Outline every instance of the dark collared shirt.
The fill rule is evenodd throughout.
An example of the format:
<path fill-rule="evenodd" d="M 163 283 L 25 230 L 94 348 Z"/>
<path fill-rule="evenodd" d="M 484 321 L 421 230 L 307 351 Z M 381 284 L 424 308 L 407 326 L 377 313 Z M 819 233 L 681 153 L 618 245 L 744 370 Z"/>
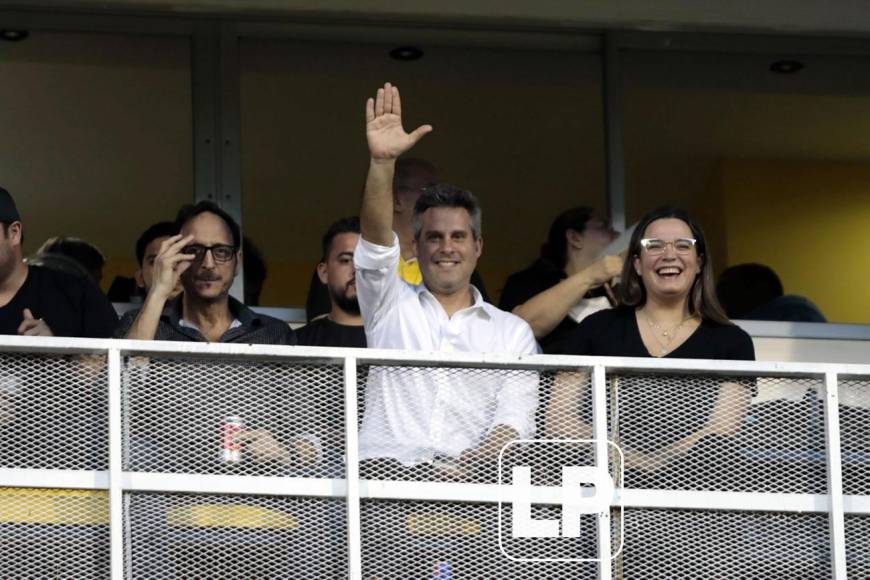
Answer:
<path fill-rule="evenodd" d="M 295 334 L 288 324 L 278 319 L 257 313 L 244 305 L 233 297 L 229 297 L 229 308 L 232 315 L 241 324 L 232 326 L 221 336 L 218 342 L 225 343 L 268 344 L 281 344 L 294 345 L 298 343 Z M 165 305 L 153 340 L 174 341 L 187 341 L 208 342 L 201 332 L 191 325 L 181 326 L 182 294 Z M 136 309 L 125 313 L 120 322 L 116 336 L 122 338 L 128 332 L 140 310 Z"/>

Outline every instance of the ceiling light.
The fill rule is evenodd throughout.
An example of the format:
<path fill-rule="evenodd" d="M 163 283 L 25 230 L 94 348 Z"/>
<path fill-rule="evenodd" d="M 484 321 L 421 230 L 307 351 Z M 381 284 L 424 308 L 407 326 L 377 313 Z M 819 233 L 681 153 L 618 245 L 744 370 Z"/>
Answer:
<path fill-rule="evenodd" d="M 401 61 L 413 61 L 422 58 L 424 53 L 420 48 L 412 46 L 403 46 L 391 50 L 389 54 L 391 58 Z"/>
<path fill-rule="evenodd" d="M 781 60 L 773 62 L 770 66 L 770 71 L 779 74 L 795 74 L 805 67 L 804 63 L 796 60 Z"/>
<path fill-rule="evenodd" d="M 22 41 L 29 37 L 29 31 L 24 30 L 6 29 L 2 29 L 0 32 L 0 40 L 11 42 L 17 42 Z"/>

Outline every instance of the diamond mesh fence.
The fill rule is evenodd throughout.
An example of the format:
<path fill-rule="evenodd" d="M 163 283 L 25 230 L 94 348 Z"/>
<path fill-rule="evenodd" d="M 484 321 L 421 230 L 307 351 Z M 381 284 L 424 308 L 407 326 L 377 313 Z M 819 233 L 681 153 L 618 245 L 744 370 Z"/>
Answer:
<path fill-rule="evenodd" d="M 231 475 L 261 475 L 307 477 L 344 477 L 344 378 L 342 365 L 260 361 L 240 358 L 149 357 L 128 356 L 123 365 L 124 468 L 131 471 Z"/>
<path fill-rule="evenodd" d="M 108 465 L 108 380 L 104 355 L 48 355 L 28 353 L 0 354 L 0 425 L 3 435 L 3 451 L 0 455 L 0 469 L 105 470 Z M 12 578 L 60 578 L 103 579 L 109 575 L 109 511 L 106 491 L 0 487 L 0 532 L 3 548 L 0 552 L 0 575 Z"/>
<path fill-rule="evenodd" d="M 643 502 L 610 510 L 609 521 L 596 512 L 566 514 L 555 493 L 564 489 L 580 503 L 600 497 L 592 480 L 567 481 L 565 466 L 595 466 L 590 370 L 538 370 L 396 363 L 358 366 L 360 478 L 381 481 L 381 499 L 361 499 L 363 579 L 433 578 L 597 578 L 598 525 L 609 526 L 613 578 L 825 578 L 831 575 L 831 541 L 827 513 L 744 510 L 739 493 L 827 494 L 827 466 L 823 381 L 817 378 L 724 376 L 713 372 L 609 371 L 606 376 L 606 444 L 602 465 L 618 488 L 669 493 L 675 506 L 666 508 Z M 175 474 L 193 482 L 198 475 L 237 476 L 238 493 L 182 493 L 126 490 L 123 498 L 126 578 L 344 578 L 349 574 L 347 508 L 341 490 L 332 498 L 244 494 L 244 477 L 345 478 L 344 369 L 340 359 L 264 359 L 247 356 L 153 354 L 122 357 L 122 463 L 124 471 Z M 0 420 L 7 442 L 0 469 L 108 470 L 108 379 L 105 356 L 22 354 L 0 354 Z M 106 491 L 15 487 L 9 482 L 0 491 L 1 570 L 11 570 L 14 578 L 109 578 L 109 511 Z M 839 384 L 843 485 L 845 494 L 866 495 L 870 492 L 870 378 L 850 377 Z M 846 515 L 846 542 L 850 577 L 868 577 L 868 516 Z M 548 502 L 533 501 L 525 520 L 513 494 L 495 497 L 497 483 L 518 486 L 518 468 L 527 468 L 532 486 L 551 488 Z M 718 493 L 717 509 L 685 508 L 680 492 Z M 419 485 L 459 500 L 389 499 L 390 489 L 412 499 Z M 556 531 L 546 538 L 517 532 L 519 523 L 548 521 Z"/>
<path fill-rule="evenodd" d="M 5 441 L 0 459 L 0 468 L 92 470 L 105 470 L 108 466 L 108 377 L 106 369 L 106 357 L 102 355 L 49 355 L 22 353 L 18 354 L 0 354 L 0 419 Z"/>
<path fill-rule="evenodd" d="M 847 567 L 850 578 L 870 578 L 870 516 L 846 515 L 845 520 L 845 532 Z"/>
<path fill-rule="evenodd" d="M 618 559 L 614 568 L 614 578 L 670 579 L 679 578 L 808 578 L 821 579 L 830 577 L 830 544 L 827 514 L 811 514 L 686 510 L 625 509 L 625 556 Z"/>
<path fill-rule="evenodd" d="M 0 554 L 0 576 L 7 578 L 25 579 L 68 578 L 101 580 L 109 577 L 109 514 L 108 497 L 107 492 L 92 490 L 32 489 L 0 487 L 0 536 L 2 543 Z"/>
<path fill-rule="evenodd" d="M 255 578 L 270 579 L 311 578 L 347 578 L 347 535 L 345 502 L 334 499 L 196 494 L 166 494 L 133 492 L 125 495 L 125 513 L 129 529 L 127 578 L 162 579 L 200 578 L 221 579 Z"/>
<path fill-rule="evenodd" d="M 841 442 L 841 457 L 843 477 L 843 493 L 853 495 L 870 495 L 870 378 L 856 378 L 858 379 L 840 380 L 839 385 L 839 411 Z"/>
<path fill-rule="evenodd" d="M 769 377 L 750 378 L 707 375 L 668 375 L 648 374 L 613 374 L 609 380 L 617 403 L 612 409 L 613 439 L 619 443 L 625 457 L 625 487 L 643 489 L 799 493 L 825 493 L 827 488 L 824 410 L 821 397 L 823 386 L 821 379 L 800 379 Z"/>

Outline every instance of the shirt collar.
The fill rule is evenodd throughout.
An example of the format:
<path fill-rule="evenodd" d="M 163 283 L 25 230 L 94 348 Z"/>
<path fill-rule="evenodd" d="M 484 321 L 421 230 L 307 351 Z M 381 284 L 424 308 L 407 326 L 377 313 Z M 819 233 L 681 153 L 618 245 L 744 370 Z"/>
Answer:
<path fill-rule="evenodd" d="M 229 295 L 228 300 L 228 306 L 233 319 L 230 329 L 241 327 L 256 327 L 262 324 L 262 317 L 233 297 Z M 166 319 L 172 326 L 179 328 L 192 328 L 198 330 L 195 325 L 187 321 L 183 321 L 181 317 L 182 311 L 182 307 L 183 293 L 173 299 L 168 301 L 164 307 L 162 317 Z"/>
<path fill-rule="evenodd" d="M 492 318 L 492 312 L 489 310 L 495 307 L 485 302 L 480 291 L 473 285 L 469 283 L 473 297 L 473 304 L 470 306 L 460 311 L 475 310 L 486 316 L 488 318 Z M 429 297 L 437 302 L 437 300 L 431 292 L 426 288 L 425 283 L 422 283 L 412 287 L 417 291 L 418 296 L 425 295 Z"/>

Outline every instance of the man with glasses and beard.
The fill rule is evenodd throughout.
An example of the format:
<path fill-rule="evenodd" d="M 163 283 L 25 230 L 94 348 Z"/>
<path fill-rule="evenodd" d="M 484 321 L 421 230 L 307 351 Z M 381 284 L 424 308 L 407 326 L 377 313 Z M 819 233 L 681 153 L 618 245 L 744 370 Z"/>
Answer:
<path fill-rule="evenodd" d="M 186 206 L 180 210 L 177 220 L 179 233 L 166 239 L 161 245 L 155 260 L 151 287 L 141 308 L 128 313 L 122 318 L 119 335 L 129 339 L 252 343 L 257 344 L 296 344 L 296 337 L 286 323 L 277 319 L 256 313 L 228 294 L 241 267 L 242 253 L 240 228 L 233 219 L 213 202 L 203 201 L 193 206 Z M 180 280 L 183 292 L 171 299 Z"/>
<path fill-rule="evenodd" d="M 179 233 L 163 240 L 154 263 L 152 284 L 141 308 L 124 314 L 118 335 L 127 339 L 263 344 L 296 344 L 296 335 L 284 321 L 256 313 L 228 294 L 241 267 L 242 253 L 240 228 L 233 218 L 211 201 L 203 201 L 180 209 L 176 222 Z M 146 464 L 141 469 L 165 468 L 173 461 L 180 465 L 192 464 L 206 455 L 211 435 L 221 419 L 240 410 L 219 408 L 204 410 L 203 405 L 221 404 L 220 398 L 211 395 L 229 387 L 229 378 L 212 384 L 207 378 L 182 386 L 168 385 L 161 398 L 152 405 L 153 425 L 146 416 L 134 436 L 145 450 L 137 454 Z M 295 408 L 284 390 L 288 385 L 259 385 L 251 382 L 246 393 L 257 393 L 263 400 L 276 401 L 265 409 L 251 402 L 251 394 L 239 395 L 238 407 L 255 406 L 255 416 L 244 416 L 246 427 L 237 439 L 244 444 L 243 455 L 258 463 L 269 463 L 277 473 L 312 463 L 320 453 L 317 438 L 309 436 L 293 421 Z M 162 418 L 186 408 L 196 400 L 198 416 L 210 416 L 208 425 L 185 425 L 186 432 L 168 433 L 160 427 Z M 179 280 L 183 289 L 179 296 L 172 298 Z M 262 425 L 273 425 L 267 431 Z M 161 447 L 176 451 L 162 451 Z"/>
<path fill-rule="evenodd" d="M 323 257 L 317 268 L 317 274 L 320 280 L 328 289 L 331 306 L 330 313 L 297 330 L 297 337 L 299 345 L 366 348 L 366 339 L 356 293 L 355 273 L 353 255 L 360 235 L 359 217 L 340 219 L 329 227 L 322 241 Z"/>

